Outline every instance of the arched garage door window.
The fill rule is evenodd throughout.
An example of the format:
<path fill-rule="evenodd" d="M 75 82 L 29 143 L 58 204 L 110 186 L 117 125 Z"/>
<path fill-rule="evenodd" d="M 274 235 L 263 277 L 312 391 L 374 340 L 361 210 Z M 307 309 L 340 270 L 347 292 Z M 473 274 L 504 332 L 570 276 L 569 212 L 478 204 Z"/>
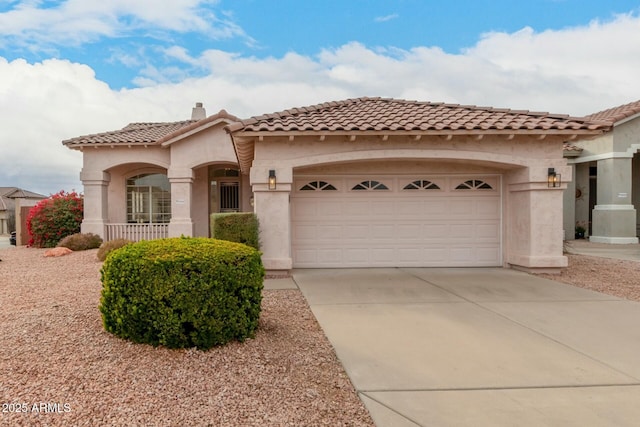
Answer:
<path fill-rule="evenodd" d="M 132 223 L 168 223 L 171 218 L 171 201 L 170 184 L 166 174 L 145 174 L 136 176 L 127 180 L 127 222 Z"/>

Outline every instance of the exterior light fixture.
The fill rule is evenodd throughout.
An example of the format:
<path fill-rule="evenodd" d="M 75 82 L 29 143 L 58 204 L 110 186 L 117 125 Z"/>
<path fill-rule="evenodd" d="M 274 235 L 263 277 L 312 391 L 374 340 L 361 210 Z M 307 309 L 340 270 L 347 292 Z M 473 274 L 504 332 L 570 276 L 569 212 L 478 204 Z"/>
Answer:
<path fill-rule="evenodd" d="M 560 187 L 561 185 L 561 175 L 556 173 L 554 168 L 548 168 L 548 187 L 551 188 Z"/>
<path fill-rule="evenodd" d="M 276 177 L 275 170 L 269 170 L 268 185 L 268 189 L 271 190 L 275 190 L 276 188 Z"/>

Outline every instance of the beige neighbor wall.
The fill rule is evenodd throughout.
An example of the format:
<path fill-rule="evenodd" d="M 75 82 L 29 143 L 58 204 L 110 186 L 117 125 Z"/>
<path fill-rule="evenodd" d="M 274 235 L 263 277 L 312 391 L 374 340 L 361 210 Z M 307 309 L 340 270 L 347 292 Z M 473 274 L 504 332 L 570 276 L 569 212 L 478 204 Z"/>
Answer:
<path fill-rule="evenodd" d="M 343 171 L 351 168 L 360 172 L 366 170 L 395 172 L 411 170 L 428 164 L 443 172 L 462 173 L 470 172 L 495 173 L 503 175 L 503 265 L 527 269 L 556 269 L 568 265 L 562 251 L 562 188 L 552 189 L 547 188 L 547 168 L 553 167 L 568 181 L 572 175 L 562 156 L 562 139 L 553 136 L 542 140 L 531 137 L 517 137 L 511 140 L 504 137 L 487 137 L 480 140 L 470 137 L 457 137 L 450 141 L 437 137 L 423 137 L 418 141 L 405 137 L 390 137 L 385 141 L 377 137 L 357 137 L 355 141 L 340 137 L 328 137 L 321 142 L 318 137 L 296 137 L 291 141 L 285 137 L 264 139 L 255 143 L 255 155 L 250 178 L 256 201 L 255 210 L 260 221 L 263 261 L 267 270 L 286 270 L 292 268 L 289 196 L 294 176 L 298 171 Z M 278 189 L 269 191 L 267 183 L 269 173 L 272 169 L 276 171 Z"/>
<path fill-rule="evenodd" d="M 634 177 L 638 173 L 633 161 L 634 156 L 640 149 L 640 116 L 615 125 L 612 131 L 597 138 L 576 143 L 583 151 L 580 157 L 573 161 L 578 165 L 591 162 L 597 163 L 597 202 L 592 212 L 592 232 L 589 240 L 596 242 L 619 244 L 638 243 L 638 207 L 640 203 L 633 195 L 637 192 L 633 187 Z"/>

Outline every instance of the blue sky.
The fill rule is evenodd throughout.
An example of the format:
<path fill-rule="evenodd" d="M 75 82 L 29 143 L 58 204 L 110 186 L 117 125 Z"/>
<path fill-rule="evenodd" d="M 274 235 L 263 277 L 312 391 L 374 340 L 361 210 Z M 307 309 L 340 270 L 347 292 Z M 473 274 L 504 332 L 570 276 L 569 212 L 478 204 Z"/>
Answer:
<path fill-rule="evenodd" d="M 61 141 L 78 135 L 117 129 L 133 121 L 173 121 L 187 118 L 194 103 L 203 101 L 210 115 L 223 108 L 240 117 L 355 96 L 379 96 L 535 110 L 581 115 L 640 99 L 640 4 L 636 1 L 532 0 L 528 1 L 484 0 L 368 0 L 171 0 L 0 0 L 0 112 L 6 125 L 0 135 L 0 186 L 17 186 L 47 194 L 81 187 L 78 177 L 82 156 L 63 147 Z M 21 155 L 28 146 L 30 156 Z"/>
<path fill-rule="evenodd" d="M 99 27 L 83 27 L 76 39 L 73 34 L 59 34 L 49 37 L 50 29 L 33 26 L 3 37 L 0 54 L 10 61 L 21 57 L 35 63 L 50 58 L 59 58 L 90 65 L 96 73 L 96 77 L 115 89 L 137 87 L 136 78 L 145 65 L 150 64 L 159 69 L 169 69 L 164 75 L 167 81 L 176 81 L 182 78 L 204 76 L 208 70 L 194 66 L 162 53 L 163 49 L 179 46 L 188 54 L 196 57 L 207 49 L 218 49 L 239 55 L 259 58 L 280 57 L 289 52 L 312 56 L 325 49 L 333 49 L 354 41 L 372 48 L 392 48 L 409 49 L 420 46 L 437 47 L 453 55 L 475 45 L 484 33 L 497 32 L 511 33 L 528 26 L 538 32 L 588 24 L 594 20 L 611 20 L 615 15 L 640 11 L 640 5 L 637 1 L 621 0 L 594 1 L 574 0 L 455 0 L 451 1 L 423 0 L 309 0 L 235 0 L 212 2 L 192 2 L 196 13 L 211 23 L 218 31 L 186 25 L 172 28 L 170 24 L 151 20 L 145 21 L 126 11 L 114 17 L 114 10 L 95 8 L 92 12 L 78 13 L 73 17 L 74 21 L 98 18 L 103 24 L 112 26 L 107 35 L 101 34 Z M 66 13 L 65 1 L 6 1 L 0 1 L 0 16 L 28 18 L 27 10 L 44 12 L 40 22 L 64 26 L 64 19 L 45 18 L 46 11 Z M 170 73 L 170 68 L 178 68 L 181 72 Z"/>

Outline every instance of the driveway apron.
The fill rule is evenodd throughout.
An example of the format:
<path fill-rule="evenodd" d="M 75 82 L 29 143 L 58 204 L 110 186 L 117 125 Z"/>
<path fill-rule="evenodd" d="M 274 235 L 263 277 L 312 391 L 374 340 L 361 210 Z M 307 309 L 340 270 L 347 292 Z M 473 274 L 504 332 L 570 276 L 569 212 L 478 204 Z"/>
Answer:
<path fill-rule="evenodd" d="M 640 420 L 640 304 L 540 278 L 512 270 L 493 268 L 382 268 L 378 269 L 306 269 L 293 271 L 293 279 L 303 293 L 377 426 L 637 426 Z"/>

